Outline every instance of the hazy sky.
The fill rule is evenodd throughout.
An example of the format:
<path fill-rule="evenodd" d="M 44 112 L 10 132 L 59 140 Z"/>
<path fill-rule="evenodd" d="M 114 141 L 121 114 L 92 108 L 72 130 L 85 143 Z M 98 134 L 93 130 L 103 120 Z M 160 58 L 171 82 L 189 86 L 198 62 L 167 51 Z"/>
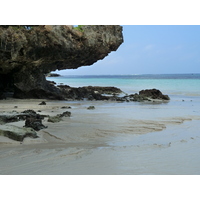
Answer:
<path fill-rule="evenodd" d="M 200 26 L 184 25 L 127 25 L 123 27 L 124 43 L 119 47 L 117 51 L 111 53 L 102 60 L 95 63 L 91 66 L 86 66 L 73 70 L 63 70 L 57 72 L 63 75 L 98 75 L 113 74 L 111 75 L 120 74 L 154 74 L 177 73 L 200 73 Z"/>

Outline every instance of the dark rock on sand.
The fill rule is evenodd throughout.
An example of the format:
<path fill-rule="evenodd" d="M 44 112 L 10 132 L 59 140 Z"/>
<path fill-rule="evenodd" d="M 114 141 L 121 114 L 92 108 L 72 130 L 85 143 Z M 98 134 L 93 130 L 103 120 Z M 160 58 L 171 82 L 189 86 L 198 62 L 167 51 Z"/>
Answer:
<path fill-rule="evenodd" d="M 57 116 L 62 118 L 63 117 L 70 117 L 71 116 L 71 112 L 67 111 L 63 112 L 62 114 L 58 114 Z"/>
<path fill-rule="evenodd" d="M 25 114 L 27 115 L 25 116 L 31 115 L 29 116 L 36 115 L 37 115 L 36 111 L 29 109 L 27 110 L 25 110 L 20 113 Z"/>
<path fill-rule="evenodd" d="M 34 116 L 36 117 L 31 116 L 27 116 L 26 119 L 25 123 L 25 127 L 30 127 L 37 131 L 41 130 L 42 129 L 47 128 L 47 126 L 45 126 L 42 124 L 42 120 L 39 115 Z"/>
<path fill-rule="evenodd" d="M 65 111 L 67 112 L 63 112 L 62 114 L 59 114 L 55 116 L 49 116 L 48 121 L 48 122 L 55 123 L 62 121 L 62 118 L 65 117 L 70 117 L 71 116 L 71 112 Z"/>
<path fill-rule="evenodd" d="M 43 118 L 48 116 L 44 115 L 41 115 L 36 113 L 35 111 L 31 110 L 26 110 L 21 113 L 24 113 L 25 119 L 25 127 L 30 127 L 37 131 L 42 130 L 40 129 L 48 128 L 42 124 L 42 119 L 45 119 Z"/>
<path fill-rule="evenodd" d="M 16 122 L 20 120 L 20 119 L 18 114 L 15 114 L 11 113 L 13 114 L 0 115 L 0 124 L 4 124 L 7 123 Z"/>
<path fill-rule="evenodd" d="M 40 115 L 35 112 L 36 111 L 30 110 L 26 110 L 24 111 L 20 113 L 19 113 L 15 111 L 10 112 L 5 114 L 1 114 L 0 117 L 0 124 L 2 124 L 14 122 L 32 119 L 35 118 L 36 120 L 41 119 L 39 120 L 45 119 L 43 118 L 48 116 L 44 115 Z M 34 128 L 36 130 L 38 129 L 33 127 L 32 127 L 29 122 L 28 124 L 27 122 L 26 126 Z"/>
<path fill-rule="evenodd" d="M 91 110 L 95 109 L 95 106 L 90 106 L 86 109 Z"/>
<path fill-rule="evenodd" d="M 69 106 L 65 106 L 61 107 L 61 109 L 71 109 L 71 107 Z"/>
<path fill-rule="evenodd" d="M 39 103 L 39 105 L 46 105 L 46 102 L 45 101 L 41 101 L 43 102 Z"/>
<path fill-rule="evenodd" d="M 40 129 L 47 128 L 47 127 L 42 124 L 42 119 L 45 119 L 43 118 L 48 116 L 44 115 L 41 115 L 37 114 L 34 110 L 26 110 L 20 113 L 16 112 L 7 113 L 4 115 L 0 115 L 0 124 L 2 125 L 0 129 L 0 134 L 14 140 L 21 141 L 23 141 L 24 138 L 27 137 L 37 138 L 38 137 L 35 131 L 39 131 Z M 21 120 L 25 120 L 25 125 L 24 127 L 20 127 L 9 125 L 5 125 L 3 124 L 20 121 Z"/>
<path fill-rule="evenodd" d="M 36 115 L 37 113 L 33 110 L 32 110 L 28 109 L 30 110 L 25 110 L 22 112 L 20 113 L 24 113 L 30 115 Z"/>
<path fill-rule="evenodd" d="M 62 121 L 62 118 L 57 116 L 50 116 L 49 115 L 48 122 L 55 123 Z"/>
<path fill-rule="evenodd" d="M 11 139 L 22 142 L 23 141 L 25 137 L 29 137 L 36 138 L 38 137 L 36 132 L 31 128 L 26 128 L 22 127 L 22 128 L 15 126 L 7 125 L 0 128 L 0 135 L 2 135 Z"/>

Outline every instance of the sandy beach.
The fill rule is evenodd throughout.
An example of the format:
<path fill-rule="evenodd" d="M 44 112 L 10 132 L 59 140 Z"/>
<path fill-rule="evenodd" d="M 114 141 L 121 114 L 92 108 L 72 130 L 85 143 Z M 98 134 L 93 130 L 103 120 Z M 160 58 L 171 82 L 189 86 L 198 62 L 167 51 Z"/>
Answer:
<path fill-rule="evenodd" d="M 200 174 L 200 161 L 199 157 L 200 149 L 199 122 L 200 118 L 199 113 L 199 102 L 188 100 L 184 102 L 180 101 L 176 101 L 169 103 L 161 103 L 157 102 L 153 103 L 122 103 L 103 101 L 77 101 L 73 102 L 63 101 L 38 100 L 34 99 L 26 100 L 9 99 L 11 100 L 0 100 L 0 113 L 3 114 L 14 111 L 21 112 L 28 109 L 32 109 L 40 114 L 54 116 L 65 111 L 71 111 L 71 117 L 63 117 L 62 121 L 55 123 L 48 122 L 46 117 L 42 122 L 48 128 L 37 131 L 38 138 L 32 138 L 26 137 L 23 142 L 15 141 L 0 135 L 0 174 L 13 175 L 17 174 L 22 175 L 47 174 L 54 175 L 83 174 L 87 175 L 92 174 L 106 174 L 110 175 L 117 174 L 159 174 L 163 175 L 168 174 Z M 5 124 L 23 127 L 25 122 L 20 121 Z M 38 105 L 41 101 L 45 101 L 47 105 Z M 87 109 L 90 105 L 96 108 L 91 110 Z M 72 108 L 61 108 L 67 106 Z M 184 105 L 184 109 L 180 110 Z"/>

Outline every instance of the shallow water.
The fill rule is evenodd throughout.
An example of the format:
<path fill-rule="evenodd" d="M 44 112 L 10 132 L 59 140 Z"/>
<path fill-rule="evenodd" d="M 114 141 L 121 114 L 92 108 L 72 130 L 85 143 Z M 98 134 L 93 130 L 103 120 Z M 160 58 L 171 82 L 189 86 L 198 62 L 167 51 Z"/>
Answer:
<path fill-rule="evenodd" d="M 49 123 L 46 118 L 43 122 L 49 128 L 39 132 L 40 140 L 26 139 L 23 144 L 16 144 L 0 146 L 0 174 L 125 174 L 138 174 L 142 175 L 157 174 L 163 175 L 168 174 L 189 174 L 200 175 L 200 122 L 200 97 L 197 90 L 199 82 L 199 79 L 192 79 L 183 81 L 179 79 L 166 78 L 153 80 L 156 87 L 164 93 L 169 95 L 171 99 L 168 103 L 149 102 L 145 103 L 133 102 L 124 102 L 124 103 L 97 101 L 47 101 L 47 106 L 39 106 L 38 103 L 30 100 L 6 101 L 1 102 L 2 110 L 8 110 L 17 104 L 19 110 L 25 110 L 27 104 L 30 109 L 42 110 L 42 114 L 46 114 L 55 115 L 64 111 L 60 107 L 64 105 L 71 106 L 70 112 L 73 114 L 70 118 L 65 118 L 64 121 L 54 124 Z M 135 81 L 130 88 L 139 91 L 139 87 L 150 85 L 151 79 L 140 78 L 137 86 Z M 76 86 L 88 85 L 86 79 L 74 79 L 70 79 Z M 107 82 L 97 78 L 99 80 L 94 80 L 90 79 L 90 85 L 96 85 L 104 84 L 108 87 Z M 116 84 L 124 86 L 128 92 L 129 85 L 115 82 Z M 87 106 L 95 106 L 95 110 L 87 110 Z M 162 91 L 161 87 L 170 92 L 166 93 Z M 113 84 L 114 79 L 109 82 Z"/>
<path fill-rule="evenodd" d="M 71 76 L 51 77 L 46 78 L 59 84 L 61 83 L 69 85 L 73 87 L 90 86 L 88 85 L 97 86 L 113 86 L 118 87 L 127 93 L 137 93 L 141 90 L 146 89 L 150 89 L 155 88 L 160 90 L 164 93 L 169 95 L 190 96 L 200 96 L 200 74 L 168 74 L 166 75 L 135 75 L 123 76 L 125 75 L 119 76 Z"/>
<path fill-rule="evenodd" d="M 199 112 L 200 110 L 199 101 L 195 100 L 192 101 L 172 100 L 168 103 L 142 103 L 134 102 L 130 103 L 100 102 L 96 101 L 92 102 L 84 101 L 71 102 L 57 101 L 47 103 L 47 110 L 42 111 L 43 114 L 53 111 L 54 115 L 63 111 L 59 108 L 64 105 L 71 105 L 72 118 L 67 118 L 63 121 L 55 124 L 48 123 L 44 119 L 44 124 L 50 127 L 40 132 L 40 138 L 43 135 L 48 142 L 38 142 L 30 143 L 30 139 L 26 139 L 22 145 L 8 145 L 0 148 L 0 174 L 125 174 L 200 174 L 200 160 L 199 156 L 200 152 L 200 127 L 199 123 L 200 117 Z M 96 110 L 87 110 L 88 105 L 94 105 Z M 17 103 L 19 109 L 26 104 L 23 99 L 22 103 Z M 33 108 L 38 107 L 38 103 L 33 104 L 29 102 Z M 41 110 L 46 108 L 44 105 Z M 10 103 L 6 106 L 10 107 Z M 8 108 L 4 105 L 4 109 Z"/>

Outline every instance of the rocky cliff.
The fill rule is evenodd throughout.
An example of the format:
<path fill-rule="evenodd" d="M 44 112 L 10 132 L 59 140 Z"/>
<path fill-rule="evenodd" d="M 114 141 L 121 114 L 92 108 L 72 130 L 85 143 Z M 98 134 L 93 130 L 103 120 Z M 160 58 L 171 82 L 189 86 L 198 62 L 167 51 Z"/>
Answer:
<path fill-rule="evenodd" d="M 45 76 L 48 73 L 52 71 L 66 69 L 75 69 L 82 66 L 92 65 L 92 64 L 108 55 L 112 51 L 116 51 L 123 42 L 122 27 L 115 25 L 100 25 L 82 26 L 76 29 L 72 26 L 62 25 L 57 25 L 53 26 L 47 25 L 45 26 L 0 26 L 0 94 L 2 97 L 10 93 L 14 93 L 14 97 L 19 98 L 39 98 L 60 99 L 64 98 L 62 94 L 58 88 L 46 81 Z"/>

